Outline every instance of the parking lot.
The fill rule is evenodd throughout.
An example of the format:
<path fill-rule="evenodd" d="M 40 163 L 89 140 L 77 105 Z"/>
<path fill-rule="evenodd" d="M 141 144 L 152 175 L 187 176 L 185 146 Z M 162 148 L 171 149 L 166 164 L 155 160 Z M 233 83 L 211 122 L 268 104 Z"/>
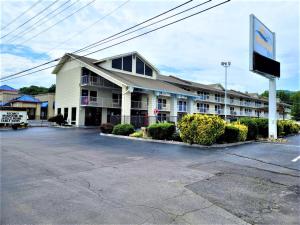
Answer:
<path fill-rule="evenodd" d="M 300 179 L 300 160 L 292 162 L 300 153 L 300 136 L 289 137 L 285 144 L 255 143 L 221 149 L 199 149 L 182 146 L 129 140 L 100 136 L 98 130 L 88 129 L 65 129 L 44 127 L 13 131 L 0 132 L 1 138 L 1 224 L 171 224 L 298 224 L 300 220 Z"/>

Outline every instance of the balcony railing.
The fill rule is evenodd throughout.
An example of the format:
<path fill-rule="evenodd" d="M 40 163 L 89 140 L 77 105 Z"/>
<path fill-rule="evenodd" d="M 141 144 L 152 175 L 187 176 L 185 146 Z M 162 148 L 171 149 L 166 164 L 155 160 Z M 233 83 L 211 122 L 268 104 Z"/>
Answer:
<path fill-rule="evenodd" d="M 131 109 L 147 110 L 148 108 L 148 103 L 143 101 L 131 101 Z"/>
<path fill-rule="evenodd" d="M 99 76 L 98 77 L 94 76 L 85 75 L 81 77 L 81 84 L 84 85 L 93 86 L 109 88 L 119 88 L 118 86 L 110 82 Z"/>
<path fill-rule="evenodd" d="M 187 112 L 187 106 L 185 105 L 178 105 L 178 112 Z"/>
<path fill-rule="evenodd" d="M 224 114 L 224 110 L 220 109 L 219 110 L 215 110 L 215 114 L 222 115 Z"/>
<path fill-rule="evenodd" d="M 158 103 L 157 104 L 157 109 L 161 111 L 170 111 L 170 104 Z"/>
<path fill-rule="evenodd" d="M 121 100 L 119 99 L 103 98 L 99 97 L 85 96 L 81 96 L 81 105 L 86 106 L 92 106 L 108 108 L 121 108 Z"/>
<path fill-rule="evenodd" d="M 197 112 L 202 113 L 207 113 L 207 114 L 211 113 L 209 109 L 205 108 L 197 107 Z"/>

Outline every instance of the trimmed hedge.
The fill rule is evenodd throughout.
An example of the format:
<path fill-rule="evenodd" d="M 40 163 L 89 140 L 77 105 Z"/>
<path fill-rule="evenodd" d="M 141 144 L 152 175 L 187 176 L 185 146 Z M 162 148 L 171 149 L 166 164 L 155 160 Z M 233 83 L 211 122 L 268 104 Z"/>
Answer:
<path fill-rule="evenodd" d="M 221 118 L 217 116 L 213 116 L 197 114 L 188 114 L 184 116 L 178 123 L 178 127 L 180 131 L 180 136 L 184 142 L 191 144 L 211 145 L 215 143 L 217 139 L 224 133 L 225 129 L 225 122 Z"/>
<path fill-rule="evenodd" d="M 258 136 L 261 137 L 268 137 L 268 119 L 264 118 L 254 118 L 252 119 L 256 122 L 258 131 Z"/>
<path fill-rule="evenodd" d="M 247 140 L 252 140 L 257 139 L 258 135 L 258 126 L 256 121 L 254 120 L 256 119 L 250 118 L 242 118 L 239 120 L 240 124 L 246 125 L 248 127 Z"/>
<path fill-rule="evenodd" d="M 100 127 L 100 131 L 103 133 L 111 134 L 113 130 L 114 125 L 110 123 L 103 123 L 105 124 L 101 124 Z"/>
<path fill-rule="evenodd" d="M 119 135 L 127 136 L 133 133 L 134 132 L 134 128 L 133 125 L 129 124 L 119 124 L 115 126 L 114 127 L 112 133 L 112 134 Z"/>
<path fill-rule="evenodd" d="M 244 141 L 246 140 L 248 131 L 248 127 L 245 125 L 238 123 L 233 123 L 229 124 L 226 124 L 225 127 L 225 132 L 218 138 L 217 142 L 220 143 L 230 143 Z"/>
<path fill-rule="evenodd" d="M 61 125 L 65 124 L 65 120 L 62 114 L 59 114 L 53 117 L 51 117 L 47 120 L 50 122 L 54 122 L 60 125 Z"/>
<path fill-rule="evenodd" d="M 174 124 L 172 123 L 155 123 L 157 124 L 153 124 L 148 127 L 148 133 L 153 139 L 164 140 L 168 140 L 172 139 L 172 136 L 175 132 L 176 128 Z"/>

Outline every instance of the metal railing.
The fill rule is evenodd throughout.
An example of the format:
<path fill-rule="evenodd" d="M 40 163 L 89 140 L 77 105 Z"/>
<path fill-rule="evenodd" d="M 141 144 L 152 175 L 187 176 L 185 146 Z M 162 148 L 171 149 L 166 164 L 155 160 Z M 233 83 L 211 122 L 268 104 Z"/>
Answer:
<path fill-rule="evenodd" d="M 131 109 L 147 110 L 148 108 L 148 103 L 144 101 L 131 101 Z"/>
<path fill-rule="evenodd" d="M 94 76 L 85 75 L 81 77 L 81 84 L 84 85 L 95 86 L 100 87 L 111 88 L 120 89 L 120 87 L 103 78 L 99 76 L 98 77 Z"/>
<path fill-rule="evenodd" d="M 119 99 L 105 98 L 99 97 L 85 96 L 81 96 L 81 105 L 86 106 L 94 106 L 108 108 L 121 108 L 121 100 Z"/>
<path fill-rule="evenodd" d="M 157 104 L 157 109 L 161 111 L 170 111 L 170 104 L 158 103 Z"/>

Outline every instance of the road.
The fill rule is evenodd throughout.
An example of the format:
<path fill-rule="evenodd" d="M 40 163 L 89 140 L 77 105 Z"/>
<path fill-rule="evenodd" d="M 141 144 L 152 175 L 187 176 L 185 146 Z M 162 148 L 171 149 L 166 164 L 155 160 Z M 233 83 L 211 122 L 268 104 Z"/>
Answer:
<path fill-rule="evenodd" d="M 183 146 L 136 141 L 100 136 L 97 130 L 48 128 L 31 128 L 24 130 L 1 132 L 1 224 L 171 224 L 299 224 L 300 182 L 300 161 L 292 160 L 300 155 L 299 135 L 288 138 L 288 142 L 283 144 L 255 143 L 221 149 L 200 149 Z"/>

